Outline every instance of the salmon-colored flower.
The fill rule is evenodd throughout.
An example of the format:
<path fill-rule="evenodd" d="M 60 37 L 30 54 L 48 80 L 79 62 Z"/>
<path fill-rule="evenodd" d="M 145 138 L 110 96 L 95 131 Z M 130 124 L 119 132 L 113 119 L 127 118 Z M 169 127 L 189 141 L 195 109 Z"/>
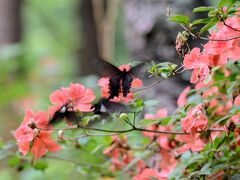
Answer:
<path fill-rule="evenodd" d="M 167 117 L 167 109 L 163 108 L 162 108 L 158 110 L 156 114 L 145 114 L 144 117 L 145 119 L 154 120 Z M 152 138 L 155 134 L 156 133 L 150 132 L 143 132 L 143 135 L 146 136 L 150 137 Z M 158 126 L 157 128 L 157 125 L 152 125 L 148 127 L 145 129 L 152 130 L 157 130 Z"/>
<path fill-rule="evenodd" d="M 159 173 L 158 174 L 157 170 L 149 168 L 145 168 L 141 173 L 133 177 L 133 180 L 150 180 L 154 178 L 160 180 L 167 180 L 167 178 L 161 177 Z"/>
<path fill-rule="evenodd" d="M 236 106 L 240 106 L 240 95 L 238 95 L 234 100 L 234 105 Z"/>
<path fill-rule="evenodd" d="M 180 107 L 184 106 L 187 102 L 187 95 L 191 88 L 189 87 L 191 86 L 187 86 L 182 92 L 179 96 L 177 100 L 177 104 L 179 108 Z"/>
<path fill-rule="evenodd" d="M 133 157 L 129 150 L 130 150 L 127 144 L 127 140 L 126 136 L 119 137 L 117 136 L 112 136 L 112 143 L 110 147 L 107 148 L 102 152 L 106 155 L 111 158 L 111 170 L 114 171 L 121 169 L 130 162 L 133 158 Z"/>
<path fill-rule="evenodd" d="M 60 150 L 60 146 L 55 142 L 51 139 L 51 133 L 47 132 L 41 131 L 34 139 L 32 144 L 31 151 L 34 155 L 34 159 L 36 160 L 43 156 L 47 151 L 54 152 L 58 151 Z"/>
<path fill-rule="evenodd" d="M 19 151 L 24 155 L 26 155 L 30 150 L 33 154 L 36 161 L 38 159 L 48 151 L 50 151 L 54 152 L 59 150 L 60 146 L 55 143 L 50 137 L 51 136 L 51 132 L 47 130 L 48 126 L 49 116 L 46 112 L 37 112 L 36 114 L 31 110 L 27 110 L 23 121 L 19 128 L 13 134 L 17 141 L 18 147 L 19 147 Z M 30 149 L 30 145 L 31 143 L 31 147 Z"/>
<path fill-rule="evenodd" d="M 208 120 L 206 116 L 203 112 L 203 106 L 204 105 L 200 104 L 190 110 L 187 114 L 186 117 L 181 120 L 181 125 L 184 132 L 187 132 L 193 134 L 197 132 L 198 131 L 202 131 L 206 130 L 207 124 L 208 124 Z"/>
<path fill-rule="evenodd" d="M 161 156 L 161 160 L 159 166 L 161 170 L 159 174 L 162 177 L 167 178 L 169 174 L 173 171 L 177 164 L 177 161 L 170 151 L 165 150 L 161 150 L 160 152 Z"/>
<path fill-rule="evenodd" d="M 186 69 L 193 69 L 193 70 L 190 81 L 192 83 L 197 83 L 204 80 L 208 77 L 210 73 L 209 64 L 209 60 L 207 56 L 205 54 L 201 54 L 199 48 L 193 48 L 190 53 L 185 55 L 184 59 L 183 64 Z"/>
<path fill-rule="evenodd" d="M 69 107 L 69 111 L 75 111 L 77 110 L 81 112 L 88 112 L 92 111 L 92 106 L 91 102 L 96 98 L 92 89 L 85 88 L 82 84 L 76 83 L 70 83 L 70 86 L 68 87 L 63 87 L 55 91 L 49 95 L 50 102 L 54 105 L 50 106 L 48 111 L 51 116 L 57 111 L 61 109 L 61 107 L 66 106 L 66 104 L 68 109 Z"/>
<path fill-rule="evenodd" d="M 186 135 L 177 135 L 175 139 L 180 142 L 186 143 L 185 144 L 181 146 L 181 147 L 176 150 L 176 153 L 181 154 L 187 151 L 188 150 L 192 150 L 193 152 L 197 152 L 202 150 L 204 147 L 204 142 L 199 138 L 199 134 L 193 134 L 195 135 L 188 134 Z"/>

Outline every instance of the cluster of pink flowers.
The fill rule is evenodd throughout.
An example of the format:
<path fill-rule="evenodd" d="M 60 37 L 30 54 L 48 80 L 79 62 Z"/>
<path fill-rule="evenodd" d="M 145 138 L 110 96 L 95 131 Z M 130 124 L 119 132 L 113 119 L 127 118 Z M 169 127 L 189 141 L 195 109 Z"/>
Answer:
<path fill-rule="evenodd" d="M 127 137 L 125 136 L 112 136 L 112 141 L 111 146 L 110 146 L 104 150 L 104 154 L 111 158 L 111 170 L 114 171 L 122 169 L 124 167 L 131 162 L 134 158 L 133 154 L 131 153 L 131 149 L 127 143 Z M 139 171 L 145 166 L 143 160 L 139 160 L 137 163 L 137 170 L 135 171 Z"/>
<path fill-rule="evenodd" d="M 239 38 L 231 40 L 225 41 L 210 41 L 203 46 L 202 53 L 199 48 L 193 48 L 190 53 L 185 55 L 184 59 L 183 64 L 186 69 L 193 69 L 191 77 L 190 82 L 195 84 L 204 81 L 211 74 L 211 70 L 213 67 L 225 65 L 229 59 L 234 60 L 239 60 L 240 52 L 240 42 Z M 219 22 L 217 26 L 216 30 L 212 30 L 210 33 L 209 39 L 218 39 L 222 40 L 235 37 L 240 36 L 240 32 L 232 29 L 224 25 L 223 23 Z M 226 19 L 225 23 L 236 29 L 240 29 L 240 16 L 234 16 Z"/>
<path fill-rule="evenodd" d="M 77 83 L 76 84 L 72 83 L 71 83 L 69 87 L 63 87 L 55 91 L 49 95 L 50 102 L 54 105 L 52 105 L 49 107 L 48 112 L 51 116 L 52 117 L 54 113 L 62 108 L 63 106 L 67 106 L 68 110 L 67 108 L 68 111 L 72 111 L 89 112 L 93 110 L 91 109 L 92 105 L 91 102 L 96 98 L 92 89 L 86 88 L 81 84 Z"/>
<path fill-rule="evenodd" d="M 109 77 L 103 77 L 98 80 L 98 86 L 102 87 L 101 88 L 101 96 L 105 98 L 108 98 L 109 96 Z M 128 93 L 126 97 L 124 97 L 122 92 L 121 91 L 118 97 L 114 97 L 111 101 L 116 102 L 122 102 L 127 103 L 133 99 L 134 97 L 133 93 L 132 92 Z M 141 87 L 142 85 L 142 81 L 138 78 L 134 78 L 131 84 L 131 87 L 134 88 Z M 119 67 L 119 68 L 122 72 L 125 68 L 127 72 L 128 71 L 130 70 L 130 66 L 128 64 L 124 64 Z"/>
<path fill-rule="evenodd" d="M 54 142 L 51 138 L 51 128 L 49 125 L 49 121 L 56 111 L 60 110 L 62 106 L 64 106 L 68 104 L 71 109 L 75 111 L 77 110 L 81 112 L 88 112 L 92 111 L 91 108 L 92 104 L 91 103 L 95 98 L 94 92 L 90 89 L 86 89 L 82 84 L 75 84 L 71 83 L 69 87 L 65 87 L 61 88 L 50 94 L 49 98 L 52 104 L 49 108 L 47 112 L 39 112 L 35 113 L 31 110 L 27 110 L 23 121 L 18 129 L 14 133 L 14 137 L 16 138 L 19 150 L 25 156 L 30 150 L 33 154 L 35 160 L 39 159 L 42 156 L 48 151 L 54 152 L 59 150 L 60 146 Z"/>
<path fill-rule="evenodd" d="M 31 149 L 31 151 L 34 155 L 34 159 L 36 160 L 40 158 L 42 156 L 48 151 L 50 151 L 54 152 L 59 150 L 60 146 L 55 143 L 50 137 L 52 132 L 48 131 L 47 132 L 48 127 L 49 115 L 45 112 L 37 112 L 35 115 L 34 112 L 30 110 L 27 110 L 23 121 L 19 128 L 15 131 L 14 136 L 16 138 L 19 149 L 20 152 L 24 155 L 26 155 Z M 40 130 L 42 129 L 47 129 L 44 131 Z M 31 143 L 31 148 L 30 146 Z"/>
<path fill-rule="evenodd" d="M 136 179 L 141 178 L 143 179 L 151 176 L 162 180 L 167 179 L 167 177 L 172 171 L 176 166 L 177 162 L 177 161 L 174 156 L 174 152 L 172 150 L 176 145 L 174 140 L 173 140 L 171 135 L 167 134 L 159 134 L 151 132 L 143 132 L 143 135 L 149 137 L 151 141 L 155 141 L 157 142 L 159 146 L 160 152 L 158 155 L 155 155 L 154 160 L 156 160 L 154 167 L 150 168 L 146 168 L 138 175 L 134 177 Z M 165 109 L 159 109 L 156 114 L 145 114 L 144 118 L 147 119 L 151 120 L 155 120 L 167 117 L 167 110 Z M 170 131 L 172 130 L 172 126 L 151 125 L 145 129 L 152 130 L 166 131 Z"/>

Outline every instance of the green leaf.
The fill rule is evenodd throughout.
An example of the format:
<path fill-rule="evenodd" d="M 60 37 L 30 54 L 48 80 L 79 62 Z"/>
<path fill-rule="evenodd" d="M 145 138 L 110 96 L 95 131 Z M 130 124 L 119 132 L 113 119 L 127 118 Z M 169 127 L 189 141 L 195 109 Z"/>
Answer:
<path fill-rule="evenodd" d="M 217 137 L 215 138 L 213 143 L 213 147 L 215 150 L 219 150 L 217 149 L 225 142 L 226 138 L 226 136 L 222 137 L 224 138 Z"/>
<path fill-rule="evenodd" d="M 216 66 L 212 68 L 211 71 L 216 71 L 222 66 Z"/>
<path fill-rule="evenodd" d="M 223 8 L 221 7 L 227 6 L 228 8 L 232 7 L 232 5 L 238 0 L 221 0 L 218 4 L 218 8 Z"/>
<path fill-rule="evenodd" d="M 35 163 L 34 167 L 36 170 L 40 170 L 43 171 L 47 168 L 48 164 L 44 161 L 43 160 L 39 160 Z"/>
<path fill-rule="evenodd" d="M 174 15 L 176 16 L 171 16 L 170 19 L 170 21 L 180 24 L 189 25 L 189 17 L 188 16 L 180 15 Z"/>
<path fill-rule="evenodd" d="M 184 165 L 188 165 L 190 159 L 192 154 L 190 151 L 185 152 L 184 155 L 183 153 L 181 157 L 181 161 Z"/>
<path fill-rule="evenodd" d="M 204 7 L 198 7 L 193 9 L 193 13 L 199 12 L 203 12 L 213 10 L 216 8 L 212 7 L 208 7 L 202 6 Z"/>
<path fill-rule="evenodd" d="M 204 165 L 201 169 L 199 173 L 200 174 L 207 174 L 207 175 L 211 173 L 211 171 L 210 167 L 212 163 L 213 162 L 209 162 L 205 164 Z"/>
<path fill-rule="evenodd" d="M 17 156 L 14 156 L 10 158 L 10 160 L 9 158 L 7 162 L 10 167 L 16 167 L 20 162 L 21 160 L 22 159 Z"/>
<path fill-rule="evenodd" d="M 213 26 L 218 22 L 218 19 L 217 18 L 213 18 L 212 20 L 203 27 L 201 28 L 200 33 L 201 34 L 202 34 L 212 27 Z"/>
<path fill-rule="evenodd" d="M 212 18 L 208 17 L 210 18 L 198 19 L 196 20 L 191 23 L 193 25 L 201 24 L 205 24 L 209 23 Z"/>

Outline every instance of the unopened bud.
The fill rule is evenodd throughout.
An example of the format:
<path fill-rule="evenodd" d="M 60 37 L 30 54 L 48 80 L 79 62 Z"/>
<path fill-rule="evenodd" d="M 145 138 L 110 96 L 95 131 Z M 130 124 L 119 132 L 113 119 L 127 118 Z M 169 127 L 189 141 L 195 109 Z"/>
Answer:
<path fill-rule="evenodd" d="M 63 140 L 64 139 L 64 135 L 63 130 L 59 130 L 58 133 L 58 139 Z"/>
<path fill-rule="evenodd" d="M 119 118 L 123 120 L 127 120 L 128 119 L 128 115 L 125 113 L 121 113 L 119 117 Z"/>

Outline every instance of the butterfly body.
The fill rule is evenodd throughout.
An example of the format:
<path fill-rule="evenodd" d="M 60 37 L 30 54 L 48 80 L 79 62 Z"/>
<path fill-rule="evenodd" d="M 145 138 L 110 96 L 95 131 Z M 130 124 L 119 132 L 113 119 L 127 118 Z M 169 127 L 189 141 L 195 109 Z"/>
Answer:
<path fill-rule="evenodd" d="M 108 99 L 114 99 L 114 97 L 119 97 L 120 93 L 122 93 L 123 97 L 127 97 L 127 96 L 130 91 L 132 82 L 134 78 L 137 78 L 141 76 L 146 72 L 145 63 L 141 63 L 127 70 L 127 68 L 124 68 L 121 70 L 117 67 L 111 64 L 106 61 L 99 59 L 95 59 L 94 61 L 93 59 L 93 64 L 100 75 L 105 77 L 109 77 L 109 95 Z"/>
<path fill-rule="evenodd" d="M 125 97 L 126 97 L 130 90 L 132 81 L 133 81 L 134 77 L 134 76 L 129 73 L 128 73 L 126 69 L 125 69 L 118 74 L 119 75 L 112 76 L 109 80 L 109 95 L 108 99 L 112 99 L 119 96 L 119 93 L 122 93 L 124 98 Z"/>

